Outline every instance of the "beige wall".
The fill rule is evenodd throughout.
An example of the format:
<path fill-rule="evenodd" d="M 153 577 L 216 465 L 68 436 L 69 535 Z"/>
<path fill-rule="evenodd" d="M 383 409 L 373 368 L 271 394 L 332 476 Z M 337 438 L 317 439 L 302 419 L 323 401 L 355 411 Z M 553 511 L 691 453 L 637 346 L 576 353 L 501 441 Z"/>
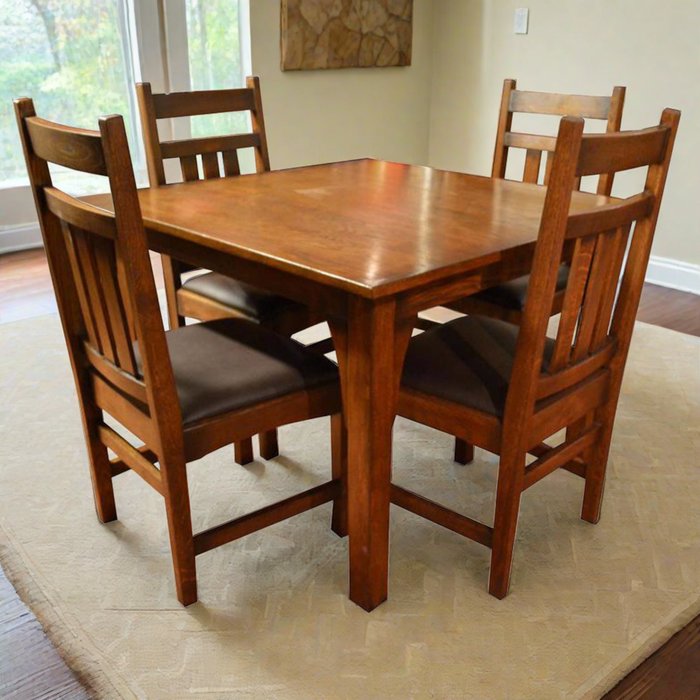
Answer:
<path fill-rule="evenodd" d="M 413 66 L 403 68 L 327 70 L 294 72 L 280 72 L 280 0 L 250 0 L 252 67 L 261 80 L 272 167 L 279 168 L 365 157 L 424 164 L 428 161 L 428 144 L 431 76 L 432 0 L 414 0 Z"/>
<path fill-rule="evenodd" d="M 478 0 L 435 0 L 433 16 L 433 71 L 429 155 L 430 166 L 489 174 L 500 94 L 503 78 L 516 78 L 521 89 L 598 94 L 609 94 L 614 85 L 626 85 L 628 90 L 622 129 L 633 129 L 657 124 L 664 106 L 681 109 L 683 113 L 653 254 L 700 265 L 700 83 L 698 79 L 700 64 L 700 0 Z M 513 34 L 514 9 L 521 6 L 530 7 L 530 30 L 528 35 Z M 624 195 L 639 182 L 639 177 L 620 176 L 614 192 Z"/>

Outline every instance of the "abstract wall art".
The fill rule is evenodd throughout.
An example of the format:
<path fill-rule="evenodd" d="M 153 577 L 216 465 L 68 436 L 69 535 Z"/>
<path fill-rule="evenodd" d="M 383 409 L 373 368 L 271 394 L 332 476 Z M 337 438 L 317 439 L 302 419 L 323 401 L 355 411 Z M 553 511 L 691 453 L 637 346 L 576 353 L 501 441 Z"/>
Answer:
<path fill-rule="evenodd" d="M 363 67 L 381 67 L 406 66 L 411 65 L 413 0 L 281 0 L 281 66 L 283 71 Z"/>

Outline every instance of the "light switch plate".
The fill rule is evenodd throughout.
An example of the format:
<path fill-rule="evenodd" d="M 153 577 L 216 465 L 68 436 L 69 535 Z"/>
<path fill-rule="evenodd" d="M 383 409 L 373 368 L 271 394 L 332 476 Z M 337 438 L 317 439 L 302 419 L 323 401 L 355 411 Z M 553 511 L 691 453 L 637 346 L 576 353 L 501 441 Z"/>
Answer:
<path fill-rule="evenodd" d="M 529 8 L 516 8 L 515 13 L 514 30 L 515 34 L 527 34 L 528 32 Z"/>

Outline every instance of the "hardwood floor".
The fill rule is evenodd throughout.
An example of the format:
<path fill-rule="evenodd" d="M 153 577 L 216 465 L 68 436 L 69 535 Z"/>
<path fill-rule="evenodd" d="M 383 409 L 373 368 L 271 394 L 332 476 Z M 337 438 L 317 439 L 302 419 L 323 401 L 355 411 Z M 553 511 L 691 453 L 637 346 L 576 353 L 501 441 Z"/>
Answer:
<path fill-rule="evenodd" d="M 700 296 L 691 293 L 681 292 L 656 285 L 646 284 L 640 303 L 637 319 L 644 322 L 660 326 L 695 336 L 700 336 Z"/>
<path fill-rule="evenodd" d="M 610 691 L 602 700 L 698 700 L 700 696 L 700 615 L 679 632 Z"/>
<path fill-rule="evenodd" d="M 33 615 L 22 603 L 0 568 L 0 697 L 20 700 L 47 700 L 51 698 L 79 699 L 86 697 L 77 680 L 59 657 Z M 700 617 L 698 617 L 631 673 L 601 700 L 700 700 Z M 0 256 L 0 324 L 57 312 L 44 250 L 32 250 Z M 648 284 L 644 288 L 638 316 L 639 320 L 700 337 L 700 296 Z M 157 286 L 163 287 L 159 256 L 153 254 L 152 258 Z"/>

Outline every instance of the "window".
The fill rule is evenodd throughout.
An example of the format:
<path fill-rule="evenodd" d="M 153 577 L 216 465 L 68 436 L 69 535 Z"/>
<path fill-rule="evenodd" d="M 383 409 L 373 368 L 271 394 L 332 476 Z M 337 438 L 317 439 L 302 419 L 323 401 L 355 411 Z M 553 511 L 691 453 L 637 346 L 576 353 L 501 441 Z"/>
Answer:
<path fill-rule="evenodd" d="M 188 50 L 189 90 L 207 90 L 243 86 L 246 75 L 244 49 L 240 30 L 241 24 L 241 3 L 236 0 L 185 0 Z M 209 115 L 193 119 L 191 124 L 192 136 L 215 135 L 246 131 L 248 127 L 245 113 Z"/>
<path fill-rule="evenodd" d="M 0 182 L 6 187 L 26 183 L 26 171 L 15 120 L 12 99 L 21 96 L 33 97 L 38 114 L 53 121 L 87 128 L 96 129 L 96 116 L 116 113 L 123 114 L 135 163 L 141 163 L 134 97 L 128 10 L 127 0 L 0 0 Z"/>
<path fill-rule="evenodd" d="M 27 178 L 11 99 L 22 96 L 33 97 L 39 116 L 69 125 L 95 129 L 99 114 L 123 114 L 138 179 L 145 183 L 145 168 L 134 88 L 134 82 L 141 79 L 152 82 L 154 91 L 241 87 L 250 69 L 248 30 L 248 0 L 168 0 L 162 4 L 152 0 L 0 0 L 0 188 L 26 186 Z M 176 138 L 232 133 L 249 129 L 246 114 L 220 114 L 187 119 L 172 127 Z M 77 190 L 91 186 L 79 179 Z M 158 7 L 164 7 L 165 17 L 158 16 Z M 160 46 L 161 34 L 165 39 L 165 46 Z"/>

